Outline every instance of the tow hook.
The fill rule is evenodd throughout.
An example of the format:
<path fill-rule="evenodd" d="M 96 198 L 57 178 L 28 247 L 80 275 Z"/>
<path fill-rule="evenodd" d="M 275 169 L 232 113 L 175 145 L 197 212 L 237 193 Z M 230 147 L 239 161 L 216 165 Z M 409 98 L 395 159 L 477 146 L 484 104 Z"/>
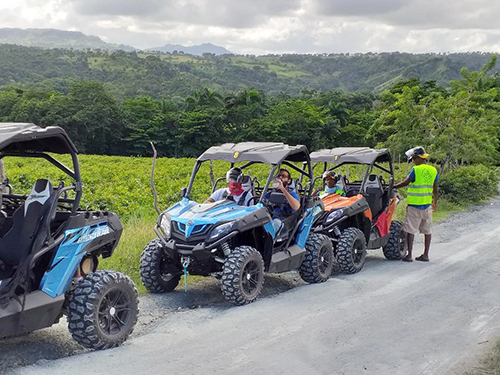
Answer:
<path fill-rule="evenodd" d="M 183 268 L 184 282 L 185 291 L 187 294 L 188 289 L 187 284 L 187 270 L 190 264 L 191 260 L 191 258 L 189 257 L 181 257 L 181 260 Z"/>

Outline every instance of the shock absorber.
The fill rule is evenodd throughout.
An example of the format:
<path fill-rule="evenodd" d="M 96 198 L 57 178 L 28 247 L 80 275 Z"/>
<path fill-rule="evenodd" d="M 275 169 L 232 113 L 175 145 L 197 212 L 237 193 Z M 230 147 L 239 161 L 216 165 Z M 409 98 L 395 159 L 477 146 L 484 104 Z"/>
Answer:
<path fill-rule="evenodd" d="M 231 250 L 229 245 L 228 242 L 225 242 L 220 245 L 223 252 L 226 257 L 230 254 Z"/>

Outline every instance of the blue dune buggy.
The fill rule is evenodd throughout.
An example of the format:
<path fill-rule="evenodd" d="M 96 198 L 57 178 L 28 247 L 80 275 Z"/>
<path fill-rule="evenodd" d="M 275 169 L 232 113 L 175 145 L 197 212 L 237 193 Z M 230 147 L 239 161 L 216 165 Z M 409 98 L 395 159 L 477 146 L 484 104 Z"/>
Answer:
<path fill-rule="evenodd" d="M 62 128 L 56 127 L 41 128 L 33 124 L 17 123 L 0 123 L 0 160 L 6 157 L 41 158 L 49 162 L 69 176 L 75 182 L 70 186 L 65 186 L 62 180 L 56 187 L 47 179 L 37 179 L 28 195 L 14 194 L 7 178 L 0 186 L 0 337 L 7 337 L 26 333 L 53 325 L 66 313 L 72 338 L 87 348 L 102 349 L 113 347 L 123 343 L 132 331 L 137 320 L 138 308 L 137 291 L 131 279 L 121 273 L 108 271 L 97 271 L 98 257 L 110 257 L 121 236 L 122 226 L 118 216 L 112 212 L 84 211 L 78 209 L 82 193 L 82 186 L 76 148 Z M 54 158 L 53 154 L 68 154 L 72 157 L 73 171 Z"/>
<path fill-rule="evenodd" d="M 323 213 L 324 207 L 320 199 L 312 196 L 312 168 L 306 146 L 289 146 L 282 143 L 268 143 L 246 142 L 211 147 L 197 159 L 188 187 L 181 192 L 182 200 L 159 214 L 155 230 L 158 236 L 146 246 L 141 257 L 140 272 L 142 282 L 151 293 L 171 292 L 178 284 L 181 276 L 186 271 L 193 275 L 214 276 L 221 280 L 221 288 L 225 299 L 239 306 L 255 300 L 263 288 L 264 272 L 277 273 L 298 269 L 303 280 L 310 283 L 324 282 L 329 278 L 333 265 L 333 250 L 331 242 L 326 235 L 310 233 L 312 225 Z M 190 199 L 195 177 L 202 164 L 214 160 L 228 161 L 228 168 L 237 166 L 245 173 L 253 164 L 268 164 L 269 174 L 265 184 L 261 184 L 247 173 L 245 177 L 250 185 L 248 191 L 252 196 L 246 207 L 231 200 L 225 199 L 209 203 L 200 204 Z M 285 205 L 286 200 L 283 193 L 271 190 L 273 182 L 281 168 L 287 168 L 299 173 L 304 181 L 309 181 L 309 187 L 305 189 L 297 182 L 295 188 L 300 198 L 301 208 L 288 216 L 280 215 L 276 209 Z M 272 219 L 280 218 L 282 225 L 276 234 Z M 212 193 L 217 187 L 217 183 L 225 178 L 220 178 L 212 185 Z"/>

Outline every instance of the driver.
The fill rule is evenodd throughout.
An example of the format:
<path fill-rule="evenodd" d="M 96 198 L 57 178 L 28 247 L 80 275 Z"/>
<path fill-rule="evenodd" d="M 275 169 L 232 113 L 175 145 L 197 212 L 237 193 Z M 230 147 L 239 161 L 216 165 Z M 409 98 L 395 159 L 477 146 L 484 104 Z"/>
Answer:
<path fill-rule="evenodd" d="M 274 213 L 272 219 L 272 224 L 274 228 L 275 234 L 275 238 L 277 238 L 283 228 L 283 224 L 281 220 L 275 214 L 279 214 L 287 216 L 298 210 L 301 206 L 299 197 L 296 191 L 290 187 L 292 180 L 290 172 L 286 169 L 281 169 L 275 181 L 274 188 L 284 194 L 287 202 L 281 207 L 274 207 Z"/>
<path fill-rule="evenodd" d="M 301 207 L 299 197 L 295 190 L 290 186 L 292 180 L 290 172 L 286 169 L 281 169 L 275 181 L 275 189 L 283 193 L 287 201 L 287 202 L 283 208 L 278 207 L 274 209 L 274 212 L 279 213 L 286 215 L 290 215 Z"/>
<path fill-rule="evenodd" d="M 321 191 L 321 189 L 318 189 L 312 194 L 316 196 L 321 196 L 333 194 L 338 194 L 341 196 L 345 196 L 345 192 L 341 188 L 337 186 L 338 178 L 337 174 L 333 171 L 325 171 L 322 176 L 323 179 L 326 185 L 325 189 Z"/>
<path fill-rule="evenodd" d="M 219 189 L 213 192 L 212 195 L 203 203 L 211 203 L 225 199 L 232 200 L 239 205 L 248 206 L 249 202 L 252 197 L 251 191 L 251 182 L 249 176 L 245 176 L 242 170 L 237 167 L 232 167 L 226 174 L 226 180 L 228 187 Z"/>

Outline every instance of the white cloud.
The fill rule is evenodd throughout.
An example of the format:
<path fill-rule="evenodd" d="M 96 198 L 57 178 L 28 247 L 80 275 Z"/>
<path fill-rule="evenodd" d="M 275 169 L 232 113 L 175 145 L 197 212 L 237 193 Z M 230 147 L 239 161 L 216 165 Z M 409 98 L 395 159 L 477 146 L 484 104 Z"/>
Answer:
<path fill-rule="evenodd" d="M 38 28 L 57 28 L 67 30 L 78 30 L 91 35 L 96 35 L 109 42 L 133 45 L 139 48 L 158 46 L 168 43 L 191 44 L 210 42 L 223 46 L 234 52 L 261 54 L 269 53 L 362 52 L 404 51 L 411 52 L 496 51 L 500 48 L 500 30 L 496 19 L 500 11 L 500 3 L 483 0 L 468 1 L 434 0 L 311 0 L 141 0 L 26 0 L 0 0 L 0 23 L 1 27 Z"/>

